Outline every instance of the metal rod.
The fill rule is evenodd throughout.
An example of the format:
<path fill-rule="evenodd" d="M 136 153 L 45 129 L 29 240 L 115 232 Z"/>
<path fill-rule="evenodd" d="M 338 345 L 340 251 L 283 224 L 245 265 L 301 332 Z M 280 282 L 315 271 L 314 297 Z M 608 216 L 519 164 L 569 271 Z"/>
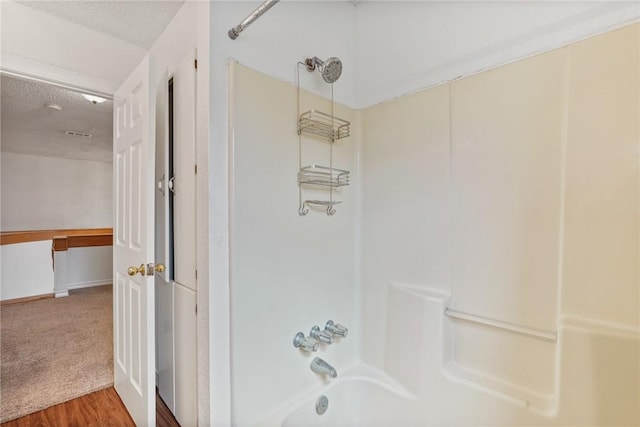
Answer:
<path fill-rule="evenodd" d="M 250 14 L 238 25 L 234 27 L 228 31 L 228 36 L 233 40 L 235 40 L 243 30 L 256 20 L 277 3 L 280 0 L 266 0 L 256 9 Z"/>
<path fill-rule="evenodd" d="M 536 338 L 554 342 L 557 340 L 557 336 L 556 332 L 545 331 L 511 323 L 476 315 L 450 309 L 446 309 L 445 313 L 447 316 L 476 323 L 482 324 L 496 328 L 510 331 L 516 333 Z"/>

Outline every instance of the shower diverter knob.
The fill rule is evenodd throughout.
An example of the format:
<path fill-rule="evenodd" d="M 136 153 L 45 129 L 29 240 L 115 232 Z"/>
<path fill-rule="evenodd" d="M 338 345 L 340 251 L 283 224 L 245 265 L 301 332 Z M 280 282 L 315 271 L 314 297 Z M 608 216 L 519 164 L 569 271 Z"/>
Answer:
<path fill-rule="evenodd" d="M 299 348 L 305 351 L 309 352 L 313 351 L 313 352 L 317 351 L 318 347 L 318 342 L 314 338 L 310 337 L 305 337 L 304 333 L 298 332 L 294 337 L 293 343 L 294 347 Z"/>
<path fill-rule="evenodd" d="M 325 331 L 327 331 L 334 335 L 337 335 L 342 337 L 346 337 L 348 334 L 348 329 L 345 327 L 339 324 L 335 324 L 332 320 L 328 320 L 325 326 Z"/>
<path fill-rule="evenodd" d="M 310 336 L 320 343 L 328 344 L 332 344 L 334 341 L 333 335 L 327 331 L 322 331 L 317 325 L 312 328 L 310 332 Z"/>

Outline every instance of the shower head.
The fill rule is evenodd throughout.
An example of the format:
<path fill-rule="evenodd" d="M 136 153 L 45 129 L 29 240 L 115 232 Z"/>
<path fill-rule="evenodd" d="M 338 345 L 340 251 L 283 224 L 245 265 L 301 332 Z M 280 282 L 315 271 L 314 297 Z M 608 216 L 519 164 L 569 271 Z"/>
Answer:
<path fill-rule="evenodd" d="M 338 80 L 341 75 L 342 71 L 342 63 L 340 59 L 336 57 L 330 57 L 325 62 L 316 57 L 305 59 L 305 64 L 308 71 L 313 71 L 317 69 L 321 74 L 325 82 L 329 83 L 333 83 Z"/>

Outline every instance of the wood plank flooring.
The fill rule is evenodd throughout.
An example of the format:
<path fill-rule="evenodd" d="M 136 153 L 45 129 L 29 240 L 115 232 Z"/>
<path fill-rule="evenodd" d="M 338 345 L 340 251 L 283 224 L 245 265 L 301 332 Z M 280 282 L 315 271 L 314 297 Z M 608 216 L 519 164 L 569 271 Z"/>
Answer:
<path fill-rule="evenodd" d="M 136 427 L 134 423 L 121 400 L 113 387 L 111 387 L 72 400 L 2 424 L 1 427 L 79 427 L 90 426 L 101 427 L 105 426 Z M 161 427 L 180 427 L 170 411 L 160 397 L 156 393 L 156 426 Z"/>
<path fill-rule="evenodd" d="M 180 427 L 180 425 L 175 418 L 173 414 L 169 409 L 161 398 L 157 392 L 156 395 L 156 427 Z"/>

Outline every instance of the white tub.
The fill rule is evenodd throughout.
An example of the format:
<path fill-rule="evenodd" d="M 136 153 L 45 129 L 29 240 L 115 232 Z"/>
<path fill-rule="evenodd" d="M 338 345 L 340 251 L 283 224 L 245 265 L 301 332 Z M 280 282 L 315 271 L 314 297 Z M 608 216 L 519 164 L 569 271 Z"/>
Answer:
<path fill-rule="evenodd" d="M 395 393 L 389 388 L 365 379 L 348 379 L 329 388 L 314 398 L 308 399 L 283 420 L 281 427 L 324 426 L 330 427 L 347 426 L 377 426 L 408 425 L 412 422 L 409 419 L 415 403 Z M 329 401 L 329 407 L 323 415 L 317 415 L 315 408 L 315 401 L 320 395 L 325 395 Z"/>
<path fill-rule="evenodd" d="M 326 386 L 309 391 L 295 400 L 290 402 L 256 424 L 255 427 L 306 427 L 325 426 L 329 427 L 364 426 L 406 426 L 417 425 L 417 400 L 404 388 L 383 373 L 366 365 L 359 365 L 351 368 Z M 323 415 L 318 415 L 315 408 L 317 399 L 322 395 L 327 396 L 329 403 L 328 408 Z"/>

